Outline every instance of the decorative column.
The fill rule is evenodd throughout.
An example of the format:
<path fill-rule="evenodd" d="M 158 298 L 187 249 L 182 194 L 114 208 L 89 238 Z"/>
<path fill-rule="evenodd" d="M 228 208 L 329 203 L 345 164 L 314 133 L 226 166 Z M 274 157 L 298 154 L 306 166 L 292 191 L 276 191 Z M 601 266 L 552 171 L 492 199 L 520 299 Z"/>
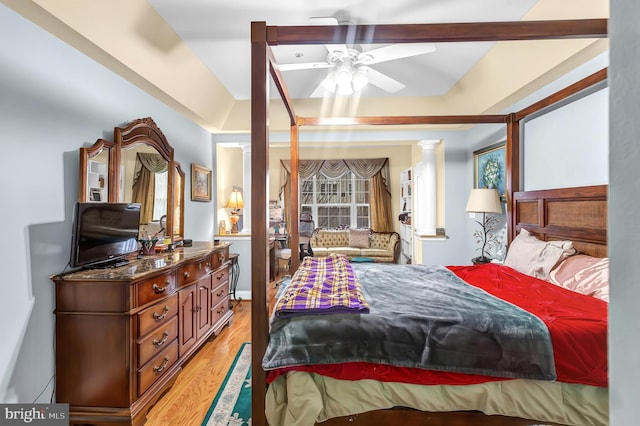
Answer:
<path fill-rule="evenodd" d="M 414 211 L 412 217 L 416 234 L 420 236 L 436 236 L 436 230 L 436 160 L 435 149 L 440 140 L 422 140 L 417 145 L 422 148 L 422 160 L 416 165 L 414 174 L 415 178 L 414 189 L 415 196 L 414 207 Z"/>
<path fill-rule="evenodd" d="M 243 198 L 244 202 L 243 217 L 243 227 L 240 233 L 251 234 L 251 166 L 251 143 L 241 143 L 240 145 L 243 155 Z"/>

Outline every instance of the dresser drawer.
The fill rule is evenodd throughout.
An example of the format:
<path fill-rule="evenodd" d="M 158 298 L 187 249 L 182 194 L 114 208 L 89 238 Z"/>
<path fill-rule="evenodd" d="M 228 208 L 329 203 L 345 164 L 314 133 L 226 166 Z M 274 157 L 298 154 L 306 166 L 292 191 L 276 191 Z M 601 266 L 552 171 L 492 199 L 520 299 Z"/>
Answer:
<path fill-rule="evenodd" d="M 218 304 L 221 300 L 228 300 L 229 296 L 229 286 L 227 281 L 220 285 L 214 282 L 212 286 L 211 295 L 211 302 L 210 306 L 214 306 Z"/>
<path fill-rule="evenodd" d="M 168 347 L 167 347 L 159 353 L 146 364 L 138 370 L 138 396 L 140 396 L 159 378 L 164 374 L 175 364 L 178 359 L 178 343 L 177 339 L 171 342 Z"/>
<path fill-rule="evenodd" d="M 212 274 L 212 288 L 216 288 L 217 287 L 226 281 L 228 281 L 229 275 L 229 268 L 230 267 L 226 266 L 225 267 L 216 271 Z"/>
<path fill-rule="evenodd" d="M 155 329 L 146 335 L 137 340 L 138 358 L 138 367 L 142 366 L 150 359 L 169 345 L 173 340 L 177 338 L 178 332 L 178 316 L 173 316 L 169 321 Z"/>
<path fill-rule="evenodd" d="M 211 261 L 212 269 L 214 270 L 218 268 L 228 261 L 229 257 L 229 248 L 228 246 L 219 250 L 218 250 L 211 254 Z"/>
<path fill-rule="evenodd" d="M 184 265 L 178 268 L 177 275 L 178 288 L 197 281 L 212 271 L 211 256 L 207 256 L 195 261 Z"/>
<path fill-rule="evenodd" d="M 176 289 L 174 275 L 173 271 L 165 274 L 159 275 L 151 279 L 137 283 L 136 288 L 137 306 L 141 306 L 164 297 L 172 293 Z"/>
<path fill-rule="evenodd" d="M 178 305 L 177 294 L 176 292 L 173 296 L 150 307 L 138 313 L 138 331 L 137 338 L 146 336 L 146 334 L 160 325 L 168 322 L 177 315 Z"/>
<path fill-rule="evenodd" d="M 212 308 L 211 307 L 212 320 L 211 324 L 216 324 L 230 309 L 229 301 L 226 299 L 219 301 L 219 303 Z"/>

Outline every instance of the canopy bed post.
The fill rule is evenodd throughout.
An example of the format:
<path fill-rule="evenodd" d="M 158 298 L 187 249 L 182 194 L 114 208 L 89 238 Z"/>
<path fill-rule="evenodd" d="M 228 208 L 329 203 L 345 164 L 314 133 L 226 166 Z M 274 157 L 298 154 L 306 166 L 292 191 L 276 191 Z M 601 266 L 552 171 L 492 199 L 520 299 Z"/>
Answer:
<path fill-rule="evenodd" d="M 290 236 L 290 247 L 291 251 L 290 266 L 290 273 L 298 269 L 299 261 L 299 202 L 298 198 L 299 190 L 299 125 L 293 124 L 290 130 L 290 140 L 291 178 L 289 199 L 291 220 L 289 224 L 288 232 Z"/>
<path fill-rule="evenodd" d="M 520 129 L 521 121 L 517 119 L 514 113 L 510 113 L 507 117 L 506 163 L 505 180 L 506 211 L 507 223 L 507 242 L 512 242 L 514 235 L 513 230 L 514 228 L 512 215 L 508 213 L 513 209 L 512 203 L 513 197 L 513 193 L 520 190 Z"/>
<path fill-rule="evenodd" d="M 269 184 L 268 165 L 268 106 L 269 100 L 268 87 L 268 46 L 266 40 L 266 22 L 252 22 L 251 27 L 252 82 L 251 87 L 252 100 L 251 105 L 252 170 L 251 179 L 252 191 L 251 220 L 252 288 L 251 304 L 252 366 L 253 383 L 252 392 L 252 410 L 253 424 L 257 426 L 267 425 L 265 413 L 266 373 L 262 367 L 262 358 L 266 350 L 268 335 L 268 315 L 267 286 L 269 282 L 269 252 L 267 218 L 267 197 Z"/>

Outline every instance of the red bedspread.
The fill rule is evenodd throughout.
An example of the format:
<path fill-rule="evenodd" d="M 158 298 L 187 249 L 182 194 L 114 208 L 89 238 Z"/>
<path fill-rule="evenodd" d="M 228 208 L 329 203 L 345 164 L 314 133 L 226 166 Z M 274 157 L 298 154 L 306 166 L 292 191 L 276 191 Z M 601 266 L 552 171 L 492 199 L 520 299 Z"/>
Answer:
<path fill-rule="evenodd" d="M 518 272 L 508 267 L 494 264 L 473 266 L 453 266 L 447 267 L 453 272 L 468 283 L 485 290 L 493 295 L 518 306 L 539 317 L 547 326 L 550 332 L 554 350 L 557 378 L 561 382 L 583 384 L 604 387 L 608 386 L 607 353 L 607 303 L 589 296 L 584 296 Z M 350 380 L 370 379 L 430 385 L 439 384 L 475 384 L 489 381 L 506 380 L 503 378 L 409 368 L 402 368 L 376 364 L 356 362 L 352 363 L 301 366 L 269 371 L 267 381 L 271 382 L 279 375 L 291 370 L 314 372 L 337 379 Z"/>

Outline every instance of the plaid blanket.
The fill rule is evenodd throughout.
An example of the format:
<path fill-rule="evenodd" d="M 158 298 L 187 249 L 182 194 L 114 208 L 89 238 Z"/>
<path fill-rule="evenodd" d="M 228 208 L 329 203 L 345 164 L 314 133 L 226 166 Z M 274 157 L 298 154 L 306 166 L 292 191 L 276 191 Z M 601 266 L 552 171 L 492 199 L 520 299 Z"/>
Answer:
<path fill-rule="evenodd" d="M 284 294 L 279 298 L 274 312 L 277 317 L 284 318 L 297 315 L 320 314 L 349 313 L 369 313 L 369 307 L 361 292 L 359 280 L 354 273 L 350 263 L 344 255 L 333 254 L 327 257 L 318 258 L 312 257 L 305 257 L 299 268 L 294 275 Z"/>

